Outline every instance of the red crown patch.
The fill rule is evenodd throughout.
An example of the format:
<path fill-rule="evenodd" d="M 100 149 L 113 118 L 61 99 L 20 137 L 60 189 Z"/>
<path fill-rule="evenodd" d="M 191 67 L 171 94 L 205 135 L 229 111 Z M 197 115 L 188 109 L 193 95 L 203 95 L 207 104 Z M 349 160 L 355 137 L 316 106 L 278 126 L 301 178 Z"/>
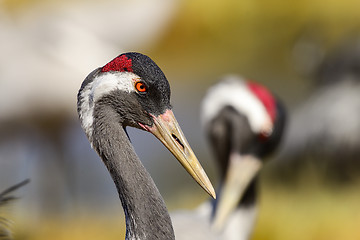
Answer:
<path fill-rule="evenodd" d="M 124 71 L 133 72 L 132 65 L 132 60 L 126 57 L 128 56 L 125 55 L 121 55 L 117 57 L 110 62 L 105 65 L 101 70 L 102 72 L 117 71 L 123 72 Z"/>
<path fill-rule="evenodd" d="M 276 106 L 276 102 L 273 96 L 272 95 L 266 88 L 259 84 L 252 82 L 247 82 L 247 84 L 249 88 L 258 98 L 263 104 L 269 115 L 272 121 L 274 122 L 277 112 Z"/>

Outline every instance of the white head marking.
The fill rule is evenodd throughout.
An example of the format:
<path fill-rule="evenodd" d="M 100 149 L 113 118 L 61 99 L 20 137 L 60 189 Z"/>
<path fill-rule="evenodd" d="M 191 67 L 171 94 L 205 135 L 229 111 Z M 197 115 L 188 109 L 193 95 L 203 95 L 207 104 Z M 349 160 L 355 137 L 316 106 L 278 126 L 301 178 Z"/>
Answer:
<path fill-rule="evenodd" d="M 258 133 L 267 129 L 272 123 L 271 119 L 263 104 L 248 88 L 244 80 L 236 76 L 226 76 L 224 80 L 210 88 L 202 103 L 202 118 L 201 120 L 203 127 L 210 121 L 226 106 L 232 106 L 238 111 L 245 114 L 248 118 L 250 126 L 253 132 Z"/>
<path fill-rule="evenodd" d="M 120 90 L 129 93 L 135 91 L 134 86 L 134 82 L 140 79 L 139 76 L 131 72 L 106 72 L 98 76 L 91 82 L 85 86 L 82 90 L 80 94 L 81 102 L 79 113 L 82 126 L 86 133 L 91 143 L 92 142 L 93 120 L 94 105 L 98 99 L 115 90 Z"/>

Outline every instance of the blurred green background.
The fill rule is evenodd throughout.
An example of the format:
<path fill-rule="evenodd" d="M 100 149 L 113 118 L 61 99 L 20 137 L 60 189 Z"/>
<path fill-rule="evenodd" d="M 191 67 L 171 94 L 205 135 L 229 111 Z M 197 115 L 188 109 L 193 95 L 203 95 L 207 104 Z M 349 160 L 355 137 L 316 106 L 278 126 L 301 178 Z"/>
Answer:
<path fill-rule="evenodd" d="M 315 239 L 360 239 L 359 172 L 359 138 L 348 148 L 344 145 L 324 145 L 322 149 L 332 148 L 333 152 L 305 152 L 307 148 L 294 149 L 302 144 L 313 143 L 305 138 L 292 140 L 297 133 L 292 121 L 296 122 L 298 110 L 318 93 L 319 70 L 326 60 L 344 46 L 360 44 L 360 2 L 356 0 L 317 0 L 293 1 L 227 0 L 223 1 L 187 0 L 115 1 L 1 0 L 0 5 L 0 140 L 0 190 L 27 178 L 32 182 L 16 194 L 21 198 L 5 209 L 0 209 L 2 215 L 12 220 L 11 228 L 15 239 L 115 239 L 124 236 L 123 214 L 114 185 L 100 160 L 92 150 L 77 120 L 76 95 L 81 83 L 88 73 L 125 51 L 138 51 L 150 56 L 162 69 L 170 82 L 174 112 L 189 142 L 213 183 L 217 183 L 216 166 L 204 138 L 199 119 L 201 100 L 208 88 L 226 74 L 237 74 L 264 84 L 286 103 L 289 114 L 289 133 L 277 155 L 272 157 L 261 173 L 259 216 L 253 239 Z M 140 131 L 128 129 L 138 155 L 154 179 L 170 210 L 193 208 L 209 198 L 193 181 L 170 154 L 150 135 Z M 345 134 L 340 143 L 359 134 L 360 127 L 355 124 L 355 129 Z M 354 116 L 343 116 L 359 122 L 359 108 L 355 107 Z M 301 129 L 312 123 L 314 119 L 303 117 Z M 334 99 L 326 102 L 319 110 L 334 106 Z M 322 140 L 311 145 L 316 148 L 322 144 Z M 353 154 L 343 155 L 342 149 Z M 352 88 L 359 91 L 358 84 Z"/>

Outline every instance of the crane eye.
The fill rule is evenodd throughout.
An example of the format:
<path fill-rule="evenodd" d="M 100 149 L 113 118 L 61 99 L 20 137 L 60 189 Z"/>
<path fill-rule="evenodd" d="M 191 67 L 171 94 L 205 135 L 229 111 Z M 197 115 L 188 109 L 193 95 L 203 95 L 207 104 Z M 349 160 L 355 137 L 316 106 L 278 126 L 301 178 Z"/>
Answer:
<path fill-rule="evenodd" d="M 143 82 L 139 81 L 138 80 L 135 84 L 135 89 L 139 92 L 143 93 L 147 91 L 147 87 L 146 86 Z"/>

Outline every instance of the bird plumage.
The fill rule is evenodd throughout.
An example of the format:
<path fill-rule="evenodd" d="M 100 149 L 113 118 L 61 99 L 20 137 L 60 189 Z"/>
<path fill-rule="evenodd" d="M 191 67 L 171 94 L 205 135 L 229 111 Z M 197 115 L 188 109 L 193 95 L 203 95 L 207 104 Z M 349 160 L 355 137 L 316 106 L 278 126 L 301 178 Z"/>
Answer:
<path fill-rule="evenodd" d="M 202 103 L 201 114 L 201 120 L 205 133 L 218 167 L 219 176 L 218 199 L 202 204 L 195 212 L 179 213 L 173 218 L 176 236 L 180 239 L 189 239 L 190 233 L 184 238 L 182 236 L 186 225 L 202 225 L 202 232 L 207 233 L 201 239 L 239 239 L 244 240 L 249 239 L 257 216 L 257 208 L 256 204 L 257 194 L 257 176 L 264 162 L 264 158 L 274 151 L 279 143 L 285 126 L 285 110 L 279 99 L 263 86 L 259 84 L 233 75 L 225 77 L 209 89 Z M 185 219 L 192 223 L 186 223 Z"/>
<path fill-rule="evenodd" d="M 124 210 L 126 221 L 126 239 L 175 239 L 170 217 L 164 202 L 159 192 L 149 174 L 139 160 L 127 135 L 125 127 L 129 126 L 148 131 L 155 135 L 174 155 L 197 182 L 210 194 L 214 197 L 215 193 L 210 182 L 187 142 L 173 114 L 170 102 L 170 86 L 165 76 L 158 66 L 148 57 L 139 53 L 123 53 L 104 66 L 95 70 L 84 80 L 78 94 L 78 111 L 81 124 L 89 139 L 92 146 L 102 159 L 110 174 L 115 184 Z M 135 87 L 140 83 L 142 88 Z"/>
<path fill-rule="evenodd" d="M 353 36 L 333 48 L 314 68 L 311 78 L 312 82 L 308 84 L 313 88 L 302 101 L 295 107 L 290 116 L 288 131 L 286 133 L 280 155 L 279 168 L 282 167 L 284 173 L 293 173 L 299 171 L 301 166 L 305 166 L 302 162 L 309 161 L 320 166 L 317 170 L 327 169 L 323 174 L 332 179 L 346 182 L 353 178 L 355 169 L 359 170 L 360 138 L 360 134 L 357 134 L 360 130 L 360 36 L 355 37 Z"/>
<path fill-rule="evenodd" d="M 208 100 L 218 96 L 221 106 L 213 116 L 213 118 L 204 118 L 203 123 L 208 139 L 220 168 L 220 180 L 219 199 L 215 202 L 213 211 L 214 215 L 213 225 L 216 230 L 226 232 L 226 225 L 231 225 L 228 219 L 230 215 L 237 213 L 239 218 L 247 218 L 251 224 L 245 224 L 247 229 L 239 228 L 236 238 L 247 239 L 250 235 L 256 216 L 257 182 L 258 171 L 263 167 L 264 158 L 274 151 L 278 145 L 284 129 L 285 121 L 284 107 L 280 101 L 268 90 L 263 86 L 252 81 L 247 81 L 236 76 L 227 76 L 209 91 L 203 103 L 204 115 L 212 102 Z M 219 94 L 219 89 L 229 89 L 228 94 Z M 232 101 L 224 101 L 224 99 L 232 99 Z"/>

